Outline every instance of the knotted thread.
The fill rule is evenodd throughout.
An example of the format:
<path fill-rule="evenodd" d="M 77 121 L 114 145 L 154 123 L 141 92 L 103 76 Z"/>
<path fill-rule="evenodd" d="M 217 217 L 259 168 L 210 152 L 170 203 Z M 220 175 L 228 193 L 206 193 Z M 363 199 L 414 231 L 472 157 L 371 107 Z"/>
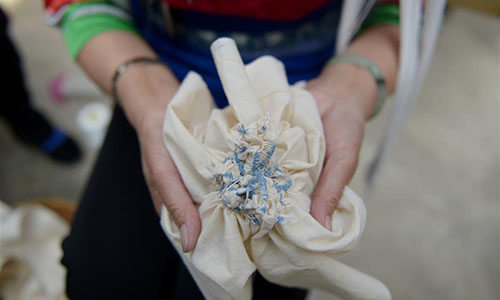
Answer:
<path fill-rule="evenodd" d="M 278 165 L 276 140 L 280 130 L 271 126 L 269 117 L 263 117 L 247 128 L 241 123 L 236 124 L 232 129 L 234 149 L 222 162 L 222 166 L 214 171 L 214 181 L 218 189 L 217 194 L 225 207 L 241 213 L 250 220 L 252 224 L 271 229 L 276 223 L 283 224 L 288 216 L 282 214 L 287 192 L 292 187 L 292 181 L 287 173 Z"/>

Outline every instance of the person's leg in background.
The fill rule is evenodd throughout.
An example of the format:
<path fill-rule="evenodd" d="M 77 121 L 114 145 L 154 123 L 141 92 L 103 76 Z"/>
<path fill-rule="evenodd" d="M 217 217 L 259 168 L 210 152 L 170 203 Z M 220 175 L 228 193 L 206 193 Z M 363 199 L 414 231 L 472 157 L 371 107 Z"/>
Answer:
<path fill-rule="evenodd" d="M 81 155 L 79 149 L 73 140 L 65 134 L 51 125 L 46 118 L 33 108 L 30 103 L 30 97 L 25 85 L 20 58 L 7 32 L 7 17 L 0 7 L 0 88 L 1 92 L 0 107 L 0 116 L 3 117 L 17 138 L 26 144 L 34 147 L 44 152 L 57 161 L 61 162 L 70 163 L 79 160 Z"/>

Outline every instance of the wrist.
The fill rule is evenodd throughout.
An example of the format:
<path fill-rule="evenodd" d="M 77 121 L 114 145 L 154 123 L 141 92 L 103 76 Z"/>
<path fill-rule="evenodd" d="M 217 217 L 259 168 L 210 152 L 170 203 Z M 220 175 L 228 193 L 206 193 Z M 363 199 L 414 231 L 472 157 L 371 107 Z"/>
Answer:
<path fill-rule="evenodd" d="M 130 123 L 137 131 L 141 131 L 145 127 L 150 127 L 146 123 L 156 120 L 162 120 L 168 104 L 178 88 L 179 84 L 176 78 L 165 65 L 155 64 L 137 64 L 132 66 L 122 75 L 117 83 L 117 96 L 120 102 Z"/>
<path fill-rule="evenodd" d="M 321 94 L 318 104 L 321 115 L 339 106 L 348 108 L 354 113 L 359 113 L 365 120 L 369 117 L 374 108 L 377 95 L 377 86 L 375 81 L 370 73 L 361 67 L 349 63 L 339 62 L 326 67 L 318 77 L 308 83 L 307 88 L 314 91 L 313 94 Z"/>

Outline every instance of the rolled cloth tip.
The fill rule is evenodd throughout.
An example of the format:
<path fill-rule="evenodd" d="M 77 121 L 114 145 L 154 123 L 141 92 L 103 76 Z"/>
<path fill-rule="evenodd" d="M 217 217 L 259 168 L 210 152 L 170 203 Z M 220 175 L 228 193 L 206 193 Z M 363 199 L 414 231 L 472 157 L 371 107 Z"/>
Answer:
<path fill-rule="evenodd" d="M 253 87 L 250 81 L 236 44 L 234 40 L 226 37 L 222 37 L 213 42 L 211 46 L 211 50 L 219 77 L 231 108 L 237 117 L 243 124 L 248 125 L 260 118 L 263 114 Z"/>

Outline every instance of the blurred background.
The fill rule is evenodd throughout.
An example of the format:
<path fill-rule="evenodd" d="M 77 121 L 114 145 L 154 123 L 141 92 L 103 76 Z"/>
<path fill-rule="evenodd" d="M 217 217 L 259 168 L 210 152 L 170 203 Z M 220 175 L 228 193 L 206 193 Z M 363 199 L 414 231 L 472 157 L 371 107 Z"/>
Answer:
<path fill-rule="evenodd" d="M 395 299 L 499 299 L 500 273 L 500 207 L 499 117 L 500 87 L 500 25 L 498 1 L 464 1 L 451 1 L 443 25 L 432 66 L 420 97 L 394 154 L 386 166 L 374 195 L 367 203 L 368 219 L 364 235 L 358 247 L 344 257 L 343 261 L 380 279 L 388 285 Z M 28 202 L 64 199 L 76 204 L 92 168 L 100 142 L 99 133 L 105 131 L 107 108 L 111 108 L 113 102 L 87 83 L 81 83 L 85 77 L 68 55 L 59 32 L 44 23 L 40 1 L 18 0 L 0 0 L 0 4 L 11 18 L 10 33 L 22 57 L 27 83 L 35 106 L 57 126 L 75 138 L 83 153 L 81 161 L 71 165 L 58 163 L 19 142 L 0 118 L 0 200 L 14 206 Z M 368 124 L 359 168 L 351 186 L 362 192 L 364 172 L 387 121 L 390 105 L 386 105 L 381 115 Z M 8 289 L 1 282 L 5 275 L 0 275 L 0 291 Z"/>

